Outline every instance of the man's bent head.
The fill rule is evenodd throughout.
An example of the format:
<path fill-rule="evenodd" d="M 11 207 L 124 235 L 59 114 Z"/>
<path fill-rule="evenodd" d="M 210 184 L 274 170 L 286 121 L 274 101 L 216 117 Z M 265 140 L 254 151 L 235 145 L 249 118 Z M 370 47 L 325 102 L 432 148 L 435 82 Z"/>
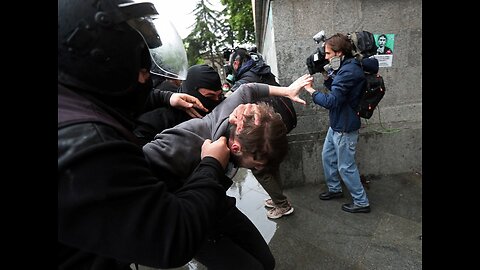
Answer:
<path fill-rule="evenodd" d="M 254 168 L 260 170 L 267 166 L 271 166 L 279 164 L 286 156 L 288 143 L 286 135 L 287 131 L 286 127 L 280 115 L 274 111 L 273 107 L 263 102 L 258 104 L 253 104 L 253 109 L 244 111 L 242 124 L 242 130 L 237 130 L 237 125 L 232 125 L 230 132 L 229 146 L 231 151 L 232 157 L 237 166 L 253 169 Z M 231 116 L 235 113 L 235 109 Z"/>

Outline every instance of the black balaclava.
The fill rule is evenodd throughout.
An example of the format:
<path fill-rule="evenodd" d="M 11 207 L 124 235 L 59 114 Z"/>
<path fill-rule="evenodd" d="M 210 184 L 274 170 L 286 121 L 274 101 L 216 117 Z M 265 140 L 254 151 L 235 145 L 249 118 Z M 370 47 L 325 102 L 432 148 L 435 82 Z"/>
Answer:
<path fill-rule="evenodd" d="M 191 95 L 197 97 L 203 105 L 205 107 L 211 112 L 222 100 L 216 101 L 208 98 L 199 93 L 198 90 L 200 88 L 204 88 L 215 91 L 221 91 L 222 87 L 220 78 L 217 72 L 213 68 L 205 64 L 200 65 L 195 65 L 189 68 L 186 79 L 182 84 L 180 88 L 180 92 L 186 93 Z M 197 109 L 197 110 L 201 115 L 205 115 L 207 112 L 202 111 Z"/>
<path fill-rule="evenodd" d="M 148 98 L 153 88 L 153 80 L 151 74 L 145 83 L 138 82 L 138 72 L 137 74 L 137 81 L 133 82 L 125 91 L 120 94 L 107 96 L 108 95 L 95 95 L 94 97 L 99 100 L 120 112 L 131 119 L 138 117 L 140 114 L 145 112 L 145 106 Z M 149 70 L 151 63 L 150 54 L 147 47 L 142 52 L 140 65 L 140 69 Z"/>
<path fill-rule="evenodd" d="M 101 97 L 100 100 L 107 100 L 112 106 L 119 110 L 123 113 L 132 118 L 136 118 L 140 114 L 144 112 L 145 107 L 147 99 L 149 95 L 153 88 L 153 79 L 151 74 L 145 83 L 141 83 L 137 81 L 132 84 L 122 95 L 115 96 Z M 146 47 L 142 52 L 140 68 L 143 69 L 149 70 L 151 63 L 150 53 Z"/>

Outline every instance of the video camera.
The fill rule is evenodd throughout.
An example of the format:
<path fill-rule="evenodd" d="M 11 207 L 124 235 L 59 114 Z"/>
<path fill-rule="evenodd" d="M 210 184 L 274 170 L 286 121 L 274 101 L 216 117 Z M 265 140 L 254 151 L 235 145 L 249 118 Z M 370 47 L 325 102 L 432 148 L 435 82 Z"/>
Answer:
<path fill-rule="evenodd" d="M 329 61 L 325 59 L 325 41 L 326 39 L 324 30 L 322 30 L 313 36 L 313 40 L 317 43 L 315 44 L 320 44 L 320 45 L 315 52 L 308 57 L 307 56 L 306 63 L 307 67 L 310 74 L 311 75 L 315 74 L 316 73 L 324 71 L 324 66 L 330 63 L 329 62 Z"/>

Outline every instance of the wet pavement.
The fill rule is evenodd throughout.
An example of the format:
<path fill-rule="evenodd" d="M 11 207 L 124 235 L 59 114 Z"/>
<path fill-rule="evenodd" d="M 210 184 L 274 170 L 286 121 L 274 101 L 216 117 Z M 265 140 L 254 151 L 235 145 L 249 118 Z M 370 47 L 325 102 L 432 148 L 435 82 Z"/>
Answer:
<path fill-rule="evenodd" d="M 327 269 L 331 270 L 342 269 L 364 270 L 369 269 L 422 269 L 422 176 L 418 173 L 408 173 L 366 178 L 369 182 L 367 192 L 371 207 L 371 213 L 348 213 L 341 210 L 341 205 L 352 200 L 344 186 L 345 197 L 324 202 L 318 198 L 318 194 L 326 189 L 324 183 L 286 189 L 284 192 L 295 209 L 292 214 L 275 220 L 268 220 L 263 202 L 268 195 L 249 170 L 241 169 L 234 178 L 234 183 L 226 194 L 236 198 L 238 208 L 250 218 L 268 243 L 276 260 L 276 269 L 281 270 L 301 269 L 310 270 Z M 194 260 L 177 270 L 203 270 L 207 268 Z M 151 270 L 156 268 L 139 266 L 139 270 Z"/>

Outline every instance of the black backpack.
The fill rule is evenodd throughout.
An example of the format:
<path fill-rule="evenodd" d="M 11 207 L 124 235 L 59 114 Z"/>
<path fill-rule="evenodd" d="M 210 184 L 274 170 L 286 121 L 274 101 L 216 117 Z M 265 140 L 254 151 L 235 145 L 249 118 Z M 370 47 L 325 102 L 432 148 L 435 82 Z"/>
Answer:
<path fill-rule="evenodd" d="M 378 48 L 376 45 L 374 36 L 371 32 L 365 31 L 357 31 L 359 32 L 348 33 L 347 36 L 350 40 L 353 46 L 352 54 L 357 57 L 358 55 L 360 58 L 366 58 L 376 54 Z"/>
<path fill-rule="evenodd" d="M 365 72 L 366 82 L 365 87 L 363 91 L 358 105 L 356 109 L 358 115 L 363 118 L 370 119 L 373 114 L 373 112 L 384 95 L 386 90 L 383 78 L 380 74 L 376 73 L 372 74 Z"/>
<path fill-rule="evenodd" d="M 373 114 L 373 112 L 384 95 L 386 90 L 383 78 L 379 73 L 371 73 L 365 72 L 366 82 L 364 89 L 361 96 L 360 101 L 356 109 L 358 115 L 363 118 L 370 119 Z M 366 31 L 357 31 L 359 32 L 348 33 L 347 35 L 353 46 L 352 54 L 361 62 L 363 58 L 367 58 L 375 54 L 378 48 L 375 43 L 374 35 L 370 32 Z"/>

